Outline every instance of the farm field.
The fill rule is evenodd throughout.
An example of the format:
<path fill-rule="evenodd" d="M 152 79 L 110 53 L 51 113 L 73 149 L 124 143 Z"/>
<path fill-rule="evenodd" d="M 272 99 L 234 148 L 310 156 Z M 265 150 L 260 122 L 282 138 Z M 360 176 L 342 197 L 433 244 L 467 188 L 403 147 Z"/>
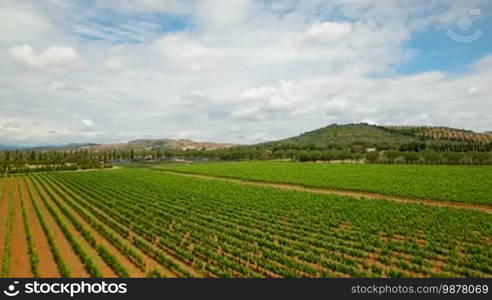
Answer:
<path fill-rule="evenodd" d="M 353 164 L 338 164 L 259 161 L 254 162 L 220 163 L 195 164 L 180 166 L 169 166 L 163 165 L 159 167 L 163 169 L 184 172 L 259 181 L 300 184 L 306 186 L 382 193 L 383 194 L 470 203 L 492 205 L 492 166 L 401 165 Z"/>
<path fill-rule="evenodd" d="M 56 172 L 3 178 L 0 183 L 0 245 L 1 277 L 306 277 L 492 277 L 492 217 L 489 213 L 380 200 L 363 200 L 347 197 L 277 189 L 194 178 L 150 170 L 121 169 L 89 172 Z"/>

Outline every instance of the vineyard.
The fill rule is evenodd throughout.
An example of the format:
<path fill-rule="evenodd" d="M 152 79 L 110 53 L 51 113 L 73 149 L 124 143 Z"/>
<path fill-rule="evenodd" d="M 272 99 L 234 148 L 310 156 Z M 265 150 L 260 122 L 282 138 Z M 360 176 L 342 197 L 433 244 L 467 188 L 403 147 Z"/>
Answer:
<path fill-rule="evenodd" d="M 186 172 L 261 181 L 301 184 L 307 186 L 349 190 L 375 192 L 384 194 L 413 197 L 492 205 L 492 185 L 490 184 L 492 176 L 492 166 L 449 166 L 397 165 L 342 164 L 280 162 L 272 162 L 258 161 L 253 162 L 198 164 L 183 166 L 162 166 L 162 168 L 181 172 Z"/>
<path fill-rule="evenodd" d="M 492 135 L 489 133 L 477 133 L 467 130 L 457 129 L 453 128 L 439 127 L 429 127 L 407 126 L 389 126 L 383 127 L 392 131 L 397 132 L 404 134 L 421 138 L 435 139 L 440 140 L 450 140 L 470 142 L 484 143 L 488 143 L 492 142 Z"/>
<path fill-rule="evenodd" d="M 150 170 L 122 169 L 105 171 L 42 173 L 23 176 L 9 176 L 0 180 L 0 247 L 1 277 L 326 277 L 492 277 L 492 219 L 489 213 L 379 200 L 365 200 L 333 195 L 324 195 L 200 179 Z"/>

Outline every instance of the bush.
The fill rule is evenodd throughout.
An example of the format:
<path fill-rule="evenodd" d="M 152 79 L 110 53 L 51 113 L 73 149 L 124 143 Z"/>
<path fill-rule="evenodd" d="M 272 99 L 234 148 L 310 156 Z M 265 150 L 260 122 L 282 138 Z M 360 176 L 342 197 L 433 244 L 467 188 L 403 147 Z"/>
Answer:
<path fill-rule="evenodd" d="M 374 152 L 369 152 L 366 154 L 366 158 L 368 162 L 373 163 L 377 162 L 379 158 L 379 152 L 373 151 Z"/>

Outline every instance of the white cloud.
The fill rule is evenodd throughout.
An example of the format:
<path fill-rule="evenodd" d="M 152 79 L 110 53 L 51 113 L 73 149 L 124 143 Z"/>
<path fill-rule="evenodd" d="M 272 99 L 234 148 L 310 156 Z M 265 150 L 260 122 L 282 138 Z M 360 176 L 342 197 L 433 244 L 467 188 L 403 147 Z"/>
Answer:
<path fill-rule="evenodd" d="M 350 109 L 351 109 L 347 100 L 338 98 L 335 98 L 325 103 L 326 110 L 326 114 L 329 115 L 339 115 Z"/>
<path fill-rule="evenodd" d="M 109 57 L 109 58 L 105 60 L 105 67 L 111 70 L 117 71 L 125 69 L 128 67 L 128 63 L 125 57 L 119 56 L 115 56 L 113 57 Z"/>
<path fill-rule="evenodd" d="M 14 43 L 19 41 L 35 39 L 39 37 L 53 29 L 52 25 L 48 18 L 36 12 L 29 4 L 24 1 L 2 1 L 0 4 L 0 42 Z"/>
<path fill-rule="evenodd" d="M 202 139 L 203 135 L 203 131 L 197 130 L 180 130 L 182 131 L 177 131 L 174 136 L 169 137 L 175 139 L 192 139 L 196 141 L 200 141 Z"/>
<path fill-rule="evenodd" d="M 231 133 L 234 134 L 238 134 L 243 132 L 242 128 L 240 126 L 234 125 L 229 129 L 230 134 Z"/>
<path fill-rule="evenodd" d="M 265 132 L 257 132 L 250 135 L 245 136 L 245 138 L 246 142 L 251 144 L 256 143 L 264 142 L 274 140 L 277 138 Z"/>
<path fill-rule="evenodd" d="M 88 127 L 86 128 L 91 128 L 95 127 L 95 126 L 94 122 L 88 119 L 83 119 L 81 122 L 83 126 Z"/>
<path fill-rule="evenodd" d="M 236 119 L 250 121 L 258 121 L 266 119 L 266 115 L 261 112 L 260 108 L 256 107 L 248 107 L 244 108 L 240 108 L 236 110 L 233 111 L 230 115 L 231 118 Z"/>
<path fill-rule="evenodd" d="M 240 106 L 230 114 L 230 118 L 256 121 L 269 118 L 274 113 L 289 110 L 296 106 L 296 100 L 291 93 L 292 83 L 290 82 L 282 81 L 276 86 L 267 86 L 256 88 L 247 89 L 239 94 L 238 99 Z"/>
<path fill-rule="evenodd" d="M 453 126 L 481 130 L 491 130 L 489 119 L 491 108 L 492 54 L 456 74 L 430 70 L 412 75 L 397 75 L 396 67 L 423 54 L 408 48 L 408 41 L 416 34 L 425 34 L 427 29 L 443 28 L 453 25 L 468 8 L 481 8 L 482 0 L 461 2 L 415 0 L 411 5 L 387 1 L 307 0 L 245 1 L 146 0 L 96 1 L 97 5 L 51 0 L 41 5 L 36 1 L 0 1 L 0 122 L 21 124 L 16 128 L 5 125 L 0 132 L 1 141 L 28 141 L 38 143 L 129 140 L 138 138 L 189 137 L 196 139 L 247 143 L 293 135 L 333 123 L 368 121 L 383 124 L 415 123 Z M 76 72 L 51 72 L 77 65 Z M 93 125 L 86 126 L 81 120 L 89 120 Z M 12 61 L 31 68 L 21 68 Z"/>
<path fill-rule="evenodd" d="M 155 44 L 160 58 L 171 67 L 181 70 L 188 71 L 204 71 L 213 67 L 222 57 L 222 51 L 206 45 L 192 36 L 185 34 L 169 34 L 155 42 Z"/>
<path fill-rule="evenodd" d="M 371 119 L 365 119 L 361 120 L 362 123 L 366 123 L 372 125 L 379 125 L 379 123 L 378 122 Z"/>
<path fill-rule="evenodd" d="M 325 22 L 323 22 L 325 23 L 316 23 L 311 26 L 306 32 L 307 36 L 315 40 L 322 42 L 332 42 L 337 41 L 344 37 L 348 36 L 352 31 L 350 23 Z"/>
<path fill-rule="evenodd" d="M 122 0 L 118 1 L 96 0 L 97 4 L 102 8 L 106 8 L 128 12 L 162 12 L 177 13 L 185 11 L 187 6 L 188 6 L 194 1 L 186 0 Z"/>
<path fill-rule="evenodd" d="M 37 56 L 30 45 L 24 44 L 26 45 L 11 47 L 8 52 L 11 59 L 17 63 L 32 67 L 60 67 L 73 66 L 78 62 L 80 57 L 74 49 L 70 47 L 64 47 L 54 46 L 50 47 Z"/>

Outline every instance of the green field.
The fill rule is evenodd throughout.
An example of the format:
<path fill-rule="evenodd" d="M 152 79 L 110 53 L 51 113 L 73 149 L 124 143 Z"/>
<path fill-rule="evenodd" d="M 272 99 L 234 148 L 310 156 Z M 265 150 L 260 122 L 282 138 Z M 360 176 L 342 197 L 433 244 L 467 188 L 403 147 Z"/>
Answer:
<path fill-rule="evenodd" d="M 417 165 L 384 165 L 362 164 L 334 164 L 312 163 L 282 162 L 258 162 L 195 164 L 183 166 L 161 166 L 161 168 L 186 172 L 260 181 L 266 181 L 286 183 L 293 183 L 308 186 L 375 192 L 392 195 L 462 202 L 485 204 L 492 204 L 492 166 L 439 166 Z"/>
<path fill-rule="evenodd" d="M 5 184 L 4 195 L 0 200 L 0 214 L 7 216 L 0 230 L 0 244 L 3 248 L 3 276 L 80 277 L 371 277 L 492 277 L 492 216 L 485 212 L 382 200 L 372 200 L 279 189 L 189 177 L 152 170 L 121 169 L 117 170 L 82 172 L 56 172 L 8 177 L 0 182 Z M 23 249 L 20 238 L 25 234 L 29 238 Z M 24 221 L 24 228 L 14 225 L 19 218 Z M 52 260 L 52 269 L 48 268 L 47 260 Z"/>

